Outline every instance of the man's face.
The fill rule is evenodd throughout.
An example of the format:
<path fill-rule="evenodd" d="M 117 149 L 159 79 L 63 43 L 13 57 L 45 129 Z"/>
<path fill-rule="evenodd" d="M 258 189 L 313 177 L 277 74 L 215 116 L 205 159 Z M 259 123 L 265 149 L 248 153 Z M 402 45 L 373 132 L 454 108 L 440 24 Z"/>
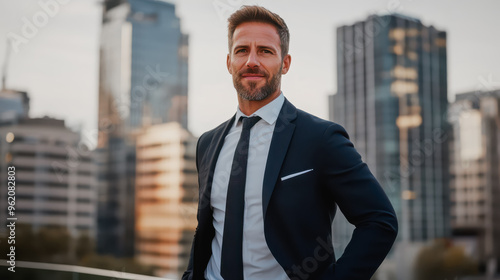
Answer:
<path fill-rule="evenodd" d="M 276 28 L 271 24 L 256 22 L 249 22 L 239 25 L 235 30 L 233 36 L 233 44 L 227 59 L 227 65 L 229 73 L 233 75 L 233 84 L 239 96 L 245 100 L 254 101 L 258 101 L 263 100 L 272 95 L 278 95 L 280 91 L 281 74 L 287 74 L 291 59 L 289 54 L 283 60 L 281 56 L 280 39 Z"/>

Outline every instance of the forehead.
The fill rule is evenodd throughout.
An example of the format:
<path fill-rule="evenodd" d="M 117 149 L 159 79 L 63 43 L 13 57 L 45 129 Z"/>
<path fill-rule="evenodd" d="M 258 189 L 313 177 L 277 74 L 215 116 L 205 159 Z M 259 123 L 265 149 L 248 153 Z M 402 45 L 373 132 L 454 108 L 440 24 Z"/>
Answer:
<path fill-rule="evenodd" d="M 279 47 L 280 43 L 280 38 L 278 34 L 277 28 L 273 25 L 268 23 L 256 22 L 247 22 L 241 24 L 237 26 L 233 34 L 233 47 L 244 44 L 256 43 L 263 44 L 272 45 L 275 47 Z"/>

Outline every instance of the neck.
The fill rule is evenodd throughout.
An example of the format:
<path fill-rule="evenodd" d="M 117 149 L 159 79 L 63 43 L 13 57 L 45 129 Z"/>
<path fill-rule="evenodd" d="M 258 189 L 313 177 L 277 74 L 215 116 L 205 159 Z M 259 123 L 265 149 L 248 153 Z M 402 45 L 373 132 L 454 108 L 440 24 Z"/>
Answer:
<path fill-rule="evenodd" d="M 279 88 L 277 90 L 266 98 L 262 100 L 258 101 L 252 101 L 241 98 L 239 94 L 238 97 L 239 110 L 247 116 L 249 116 L 254 113 L 261 108 L 268 104 L 274 100 L 280 95 L 281 91 Z"/>

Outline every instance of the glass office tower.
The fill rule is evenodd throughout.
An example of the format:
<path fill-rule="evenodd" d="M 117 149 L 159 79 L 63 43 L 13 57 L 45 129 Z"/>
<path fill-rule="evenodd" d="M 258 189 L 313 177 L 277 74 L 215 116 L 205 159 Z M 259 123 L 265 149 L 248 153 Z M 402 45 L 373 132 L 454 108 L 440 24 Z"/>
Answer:
<path fill-rule="evenodd" d="M 146 125 L 159 124 L 173 121 L 181 123 L 182 127 L 187 128 L 187 122 L 188 37 L 180 31 L 180 20 L 175 13 L 175 4 L 154 0 L 109 0 L 104 2 L 100 52 L 99 103 L 99 128 L 97 158 L 99 165 L 99 189 L 98 252 L 130 257 L 134 252 L 134 239 L 135 149 L 135 140 L 142 127 Z"/>
<path fill-rule="evenodd" d="M 333 115 L 334 121 L 344 126 L 350 135 L 356 148 L 386 191 L 396 210 L 400 224 L 399 238 L 408 242 L 424 241 L 449 235 L 448 170 L 448 158 L 447 143 L 448 127 L 446 119 L 447 101 L 446 33 L 424 25 L 417 19 L 397 14 L 380 16 L 371 16 L 364 21 L 337 28 L 337 72 L 338 92 L 333 97 Z M 334 227 L 334 234 L 338 237 L 346 236 L 347 223 L 343 226 Z M 333 237 L 342 250 L 349 239 L 340 240 Z"/>

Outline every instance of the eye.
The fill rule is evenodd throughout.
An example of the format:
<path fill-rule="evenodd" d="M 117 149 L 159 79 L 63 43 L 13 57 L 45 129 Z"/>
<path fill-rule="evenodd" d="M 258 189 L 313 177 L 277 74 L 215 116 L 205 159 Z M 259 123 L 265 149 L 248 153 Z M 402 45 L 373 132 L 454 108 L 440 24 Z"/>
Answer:
<path fill-rule="evenodd" d="M 246 51 L 246 49 L 237 49 L 236 51 L 235 49 L 235 54 L 241 53 L 245 53 Z"/>
<path fill-rule="evenodd" d="M 271 50 L 265 49 L 264 48 L 263 52 L 269 54 L 273 54 L 273 52 Z"/>

